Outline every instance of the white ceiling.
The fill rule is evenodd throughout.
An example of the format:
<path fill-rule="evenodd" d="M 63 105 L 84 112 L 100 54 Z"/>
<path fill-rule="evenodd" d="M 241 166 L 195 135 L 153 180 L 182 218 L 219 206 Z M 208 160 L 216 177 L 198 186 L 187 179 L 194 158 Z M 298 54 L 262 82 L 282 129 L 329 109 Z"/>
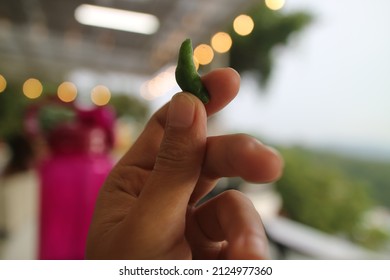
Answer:
<path fill-rule="evenodd" d="M 246 11 L 256 0 L 100 0 L 92 1 L 70 0 L 0 0 L 0 72 L 15 79 L 21 79 L 33 75 L 38 78 L 55 81 L 61 78 L 69 72 L 80 67 L 99 71 L 106 70 L 146 75 L 151 75 L 166 64 L 175 60 L 180 43 L 187 37 L 191 37 L 194 43 L 208 42 L 214 32 L 228 29 L 234 17 L 239 14 Z M 157 16 L 160 21 L 160 27 L 156 34 L 150 35 L 144 35 L 80 25 L 74 18 L 74 9 L 84 3 L 99 5 L 149 13 Z"/>

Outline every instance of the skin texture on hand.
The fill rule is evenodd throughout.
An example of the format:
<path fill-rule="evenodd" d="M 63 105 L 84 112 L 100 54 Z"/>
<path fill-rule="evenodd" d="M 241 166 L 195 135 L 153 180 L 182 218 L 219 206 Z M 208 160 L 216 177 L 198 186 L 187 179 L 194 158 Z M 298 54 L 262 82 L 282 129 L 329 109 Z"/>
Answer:
<path fill-rule="evenodd" d="M 172 100 L 153 115 L 138 139 L 112 170 L 100 192 L 88 238 L 86 255 L 87 259 L 260 259 L 267 258 L 267 241 L 260 217 L 250 200 L 238 191 L 227 191 L 199 206 L 196 203 L 215 186 L 219 178 L 240 176 L 245 180 L 258 183 L 272 181 L 280 177 L 283 164 L 279 154 L 247 135 L 241 134 L 207 137 L 207 117 L 217 112 L 227 105 L 238 93 L 240 80 L 239 75 L 231 68 L 215 70 L 202 77 L 202 81 L 212 97 L 206 106 L 196 97 L 188 93 L 177 93 Z"/>

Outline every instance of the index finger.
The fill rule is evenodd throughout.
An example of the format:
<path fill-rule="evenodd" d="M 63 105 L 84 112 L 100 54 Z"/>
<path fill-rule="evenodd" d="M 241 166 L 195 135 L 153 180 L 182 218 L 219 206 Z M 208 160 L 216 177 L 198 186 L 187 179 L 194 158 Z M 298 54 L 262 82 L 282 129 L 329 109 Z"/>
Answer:
<path fill-rule="evenodd" d="M 232 101 L 236 96 L 238 92 L 240 85 L 240 76 L 237 71 L 231 68 L 221 68 L 213 71 L 203 76 L 202 77 L 202 82 L 205 86 L 211 95 L 210 102 L 205 105 L 206 111 L 208 116 L 209 116 L 219 111 Z"/>

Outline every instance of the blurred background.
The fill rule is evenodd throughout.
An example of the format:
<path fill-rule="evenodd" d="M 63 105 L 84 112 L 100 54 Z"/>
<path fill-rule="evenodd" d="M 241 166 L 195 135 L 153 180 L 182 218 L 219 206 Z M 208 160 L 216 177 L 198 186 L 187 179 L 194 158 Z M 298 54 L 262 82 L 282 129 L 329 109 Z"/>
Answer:
<path fill-rule="evenodd" d="M 270 242 L 270 254 L 273 259 L 388 259 L 390 255 L 390 78 L 390 35 L 388 31 L 390 2 L 385 0 L 366 1 L 252 0 L 104 0 L 88 1 L 74 0 L 1 0 L 0 8 L 0 259 L 83 259 L 85 240 L 97 193 L 107 173 L 115 162 L 133 143 L 150 115 L 180 90 L 175 82 L 174 73 L 179 46 L 185 38 L 191 38 L 194 46 L 194 58 L 201 74 L 218 67 L 233 66 L 241 75 L 242 83 L 238 97 L 224 110 L 210 119 L 209 134 L 244 132 L 279 150 L 285 161 L 285 172 L 281 179 L 272 184 L 253 185 L 236 178 L 223 178 L 209 197 L 232 187 L 245 192 L 252 200 L 262 216 Z"/>

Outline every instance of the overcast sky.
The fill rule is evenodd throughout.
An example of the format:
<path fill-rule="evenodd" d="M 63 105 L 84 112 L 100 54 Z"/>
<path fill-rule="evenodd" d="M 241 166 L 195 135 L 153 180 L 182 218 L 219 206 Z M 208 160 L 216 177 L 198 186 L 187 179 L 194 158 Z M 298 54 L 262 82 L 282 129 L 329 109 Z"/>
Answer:
<path fill-rule="evenodd" d="M 275 70 L 268 89 L 260 95 L 256 84 L 247 77 L 243 77 L 242 87 L 238 98 L 221 113 L 221 119 L 225 120 L 225 126 L 230 130 L 254 133 L 276 142 L 314 145 L 319 146 L 344 146 L 373 148 L 390 151 L 390 0 L 376 0 L 370 1 L 354 0 L 332 1 L 290 0 L 284 8 L 286 12 L 297 9 L 303 9 L 312 13 L 315 17 L 314 23 L 292 41 L 289 47 L 276 51 Z"/>

